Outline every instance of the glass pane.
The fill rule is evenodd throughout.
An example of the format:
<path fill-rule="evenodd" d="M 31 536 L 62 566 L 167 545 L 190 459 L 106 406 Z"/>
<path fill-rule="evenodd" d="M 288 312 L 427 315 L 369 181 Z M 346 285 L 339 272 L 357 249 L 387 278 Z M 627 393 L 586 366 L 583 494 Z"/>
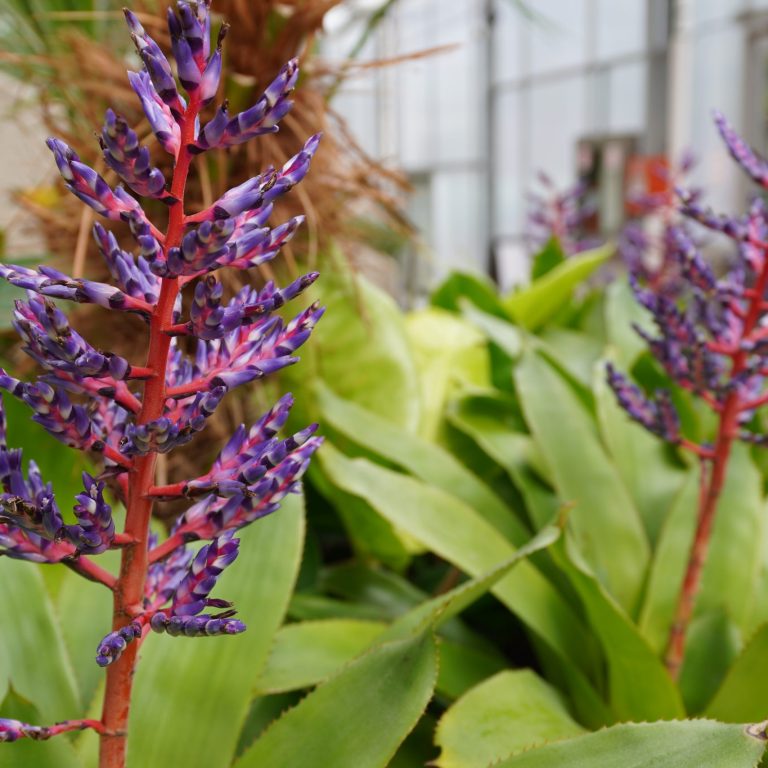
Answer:
<path fill-rule="evenodd" d="M 594 17 L 596 24 L 597 58 L 604 59 L 639 52 L 645 49 L 647 19 L 646 14 L 647 7 L 646 0 L 597 0 Z"/>
<path fill-rule="evenodd" d="M 588 17 L 586 0 L 537 0 L 534 7 L 541 20 L 526 26 L 531 39 L 531 70 L 534 75 L 567 67 L 577 66 L 585 63 L 587 51 L 587 21 Z"/>
<path fill-rule="evenodd" d="M 519 233 L 523 230 L 524 204 L 524 170 L 521 163 L 520 126 L 523 117 L 521 93 L 517 90 L 505 91 L 498 94 L 495 109 L 495 145 L 493 149 L 492 160 L 494 191 L 494 235 L 510 235 Z"/>
<path fill-rule="evenodd" d="M 547 173 L 557 186 L 564 187 L 575 182 L 575 150 L 577 141 L 586 131 L 586 75 L 580 74 L 556 80 L 537 83 L 532 86 L 530 107 L 529 111 L 531 146 L 524 149 L 525 156 L 530 158 L 529 172 L 533 174 L 541 170 Z"/>
<path fill-rule="evenodd" d="M 645 125 L 646 101 L 646 71 L 644 62 L 637 62 L 611 68 L 609 74 L 610 91 L 608 131 L 612 133 L 642 133 Z"/>

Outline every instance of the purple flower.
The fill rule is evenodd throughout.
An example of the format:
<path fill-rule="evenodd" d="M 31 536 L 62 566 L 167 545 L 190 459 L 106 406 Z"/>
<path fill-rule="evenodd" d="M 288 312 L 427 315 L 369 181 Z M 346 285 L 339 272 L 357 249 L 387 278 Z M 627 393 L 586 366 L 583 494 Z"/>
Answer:
<path fill-rule="evenodd" d="M 158 198 L 168 202 L 174 200 L 166 191 L 166 181 L 162 172 L 157 168 L 151 166 L 149 148 L 140 146 L 137 134 L 128 125 L 124 118 L 116 115 L 112 110 L 108 108 L 100 141 L 104 159 L 108 166 L 114 170 L 133 191 L 142 196 Z"/>
<path fill-rule="evenodd" d="M 102 667 L 106 667 L 119 659 L 128 644 L 141 637 L 142 633 L 142 623 L 135 621 L 115 631 L 110 633 L 104 637 L 98 646 L 96 660 L 97 664 Z"/>
<path fill-rule="evenodd" d="M 298 61 L 293 59 L 287 63 L 254 106 L 232 118 L 228 116 L 226 105 L 222 106 L 215 116 L 201 131 L 193 147 L 193 151 L 201 152 L 209 149 L 231 147 L 248 141 L 256 136 L 277 131 L 279 122 L 291 108 L 290 96 L 298 78 Z"/>
<path fill-rule="evenodd" d="M 165 151 L 177 158 L 180 147 L 181 135 L 179 126 L 169 106 L 160 96 L 148 72 L 129 72 L 128 77 L 131 86 L 139 98 L 141 105 L 154 134 Z"/>
<path fill-rule="evenodd" d="M 49 138 L 46 143 L 53 153 L 58 167 L 68 189 L 83 202 L 101 215 L 112 220 L 127 220 L 130 214 L 144 216 L 138 202 L 119 186 L 114 191 L 96 171 L 81 162 L 78 155 L 65 143 L 59 139 Z"/>

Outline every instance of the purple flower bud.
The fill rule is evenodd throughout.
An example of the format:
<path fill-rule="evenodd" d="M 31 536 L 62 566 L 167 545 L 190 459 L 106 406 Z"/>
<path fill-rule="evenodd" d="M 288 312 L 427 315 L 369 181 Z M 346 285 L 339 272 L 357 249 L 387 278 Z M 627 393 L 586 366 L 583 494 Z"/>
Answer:
<path fill-rule="evenodd" d="M 145 217 L 138 202 L 119 187 L 113 190 L 97 172 L 81 162 L 78 155 L 65 143 L 59 139 L 49 138 L 46 143 L 53 153 L 58 167 L 68 189 L 82 201 L 102 216 L 115 221 L 126 220 L 130 214 Z"/>
<path fill-rule="evenodd" d="M 138 73 L 128 72 L 129 81 L 141 102 L 143 110 L 156 137 L 163 148 L 172 156 L 177 157 L 180 147 L 181 135 L 179 126 L 169 107 L 159 95 L 149 75 L 145 72 Z"/>
<path fill-rule="evenodd" d="M 222 571 L 235 560 L 238 554 L 239 540 L 234 538 L 234 531 L 230 530 L 222 534 L 209 544 L 202 547 L 192 562 L 185 577 L 179 584 L 174 595 L 171 609 L 173 616 L 190 616 L 200 613 L 208 604 L 208 597 Z"/>
<path fill-rule="evenodd" d="M 0 367 L 0 387 L 27 403 L 35 412 L 32 419 L 43 426 L 48 432 L 65 444 L 85 451 L 93 448 L 98 439 L 93 430 L 90 414 L 84 406 L 72 404 L 63 389 L 40 380 L 35 383 L 24 383 L 10 376 Z"/>
<path fill-rule="evenodd" d="M 158 94 L 164 103 L 179 117 L 183 112 L 184 105 L 178 93 L 170 64 L 157 43 L 148 35 L 136 16 L 130 11 L 124 8 L 124 12 L 135 46 L 147 69 L 148 74 Z"/>
<path fill-rule="evenodd" d="M 169 618 L 165 613 L 161 612 L 154 615 L 150 623 L 152 630 L 159 633 L 166 632 L 174 636 L 181 635 L 191 637 L 203 636 L 232 635 L 244 632 L 247 628 L 243 622 L 229 617 L 218 617 L 205 614 L 193 616 L 182 616 Z"/>
<path fill-rule="evenodd" d="M 301 478 L 308 467 L 312 454 L 322 445 L 322 438 L 310 437 L 301 445 L 289 452 L 279 464 L 266 470 L 260 478 L 251 484 L 242 482 L 243 493 L 227 498 L 217 498 L 213 495 L 205 497 L 187 510 L 174 528 L 174 532 L 187 536 L 195 536 L 202 539 L 214 538 L 227 530 L 240 528 L 277 510 L 282 499 L 290 493 L 299 492 Z M 240 474 L 245 476 L 255 464 L 246 462 L 240 469 Z M 261 473 L 256 471 L 254 478 Z"/>
<path fill-rule="evenodd" d="M 96 223 L 93 230 L 94 238 L 112 276 L 124 293 L 131 297 L 140 299 L 151 305 L 155 304 L 159 296 L 160 287 L 158 278 L 150 269 L 147 257 L 155 260 L 163 251 L 153 236 L 149 233 L 147 225 L 137 224 L 142 232 L 137 238 L 141 247 L 141 253 L 136 260 L 128 253 L 120 248 L 113 234 L 105 230 L 100 224 Z"/>
<path fill-rule="evenodd" d="M 302 150 L 286 162 L 281 171 L 268 170 L 260 176 L 254 178 L 228 191 L 208 209 L 192 217 L 192 221 L 206 221 L 232 217 L 247 211 L 257 210 L 287 192 L 303 179 L 309 169 L 312 158 L 319 145 L 321 134 L 316 134 L 307 141 Z"/>
<path fill-rule="evenodd" d="M 290 109 L 292 105 L 290 97 L 299 74 L 297 59 L 293 59 L 286 64 L 255 105 L 226 122 L 227 114 L 225 109 L 217 113 L 216 117 L 204 127 L 193 146 L 193 151 L 201 152 L 209 149 L 231 147 L 248 141 L 256 136 L 277 131 L 279 122 Z"/>
<path fill-rule="evenodd" d="M 746 173 L 760 186 L 768 189 L 768 162 L 746 143 L 736 132 L 728 122 L 722 113 L 716 111 L 713 116 L 718 129 L 731 155 Z"/>
<path fill-rule="evenodd" d="M 278 289 L 270 282 L 256 295 L 249 289 L 240 292 L 226 306 L 222 306 L 223 286 L 211 277 L 197 284 L 190 312 L 191 319 L 186 326 L 187 333 L 202 339 L 210 340 L 223 337 L 239 327 L 258 322 L 312 285 L 319 275 L 315 271 L 298 279 L 284 289 Z"/>
<path fill-rule="evenodd" d="M 50 729 L 44 727 L 34 726 L 14 719 L 0 718 L 0 743 L 7 742 L 13 742 L 22 738 L 29 738 L 35 740 L 46 740 L 51 736 Z"/>
<path fill-rule="evenodd" d="M 155 611 L 163 607 L 173 596 L 180 582 L 185 578 L 193 557 L 193 552 L 185 547 L 179 547 L 165 560 L 153 564 L 149 567 L 145 589 L 144 607 L 148 611 Z"/>
<path fill-rule="evenodd" d="M 125 457 L 145 455 L 150 452 L 166 453 L 181 445 L 188 443 L 196 433 L 203 429 L 207 420 L 213 413 L 226 392 L 226 387 L 216 386 L 210 392 L 200 393 L 186 403 L 178 405 L 161 418 L 144 424 L 128 424 L 125 428 L 124 435 L 120 442 L 120 450 Z"/>
<path fill-rule="evenodd" d="M 655 401 L 648 399 L 636 386 L 632 384 L 609 363 L 606 368 L 608 384 L 614 392 L 619 403 L 629 416 L 654 434 L 671 443 L 675 444 L 680 441 L 680 429 L 679 418 L 668 394 L 662 391 L 658 392 Z"/>
<path fill-rule="evenodd" d="M 114 539 L 115 528 L 111 507 L 105 500 L 103 494 L 105 483 L 97 481 L 85 471 L 82 476 L 85 492 L 80 494 L 76 498 L 78 503 L 73 510 L 79 524 L 64 527 L 66 534 L 79 551 L 85 554 L 98 554 L 108 549 Z"/>
<path fill-rule="evenodd" d="M 97 664 L 102 667 L 106 667 L 119 659 L 128 644 L 141 637 L 142 633 L 142 625 L 139 621 L 134 621 L 116 631 L 110 633 L 104 637 L 98 646 L 96 660 Z"/>
<path fill-rule="evenodd" d="M 97 351 L 69 326 L 66 316 L 56 308 L 52 302 L 32 297 L 28 302 L 16 301 L 13 319 L 14 327 L 25 342 L 25 351 L 43 367 L 49 370 L 67 372 L 76 376 L 109 377 L 118 380 L 129 378 L 132 370 L 130 364 L 122 357 Z"/>
<path fill-rule="evenodd" d="M 124 118 L 118 116 L 108 108 L 100 141 L 105 162 L 139 195 L 161 199 L 167 202 L 174 200 L 166 191 L 166 182 L 162 172 L 157 168 L 151 166 L 149 150 L 139 144 L 138 136 L 128 125 Z"/>

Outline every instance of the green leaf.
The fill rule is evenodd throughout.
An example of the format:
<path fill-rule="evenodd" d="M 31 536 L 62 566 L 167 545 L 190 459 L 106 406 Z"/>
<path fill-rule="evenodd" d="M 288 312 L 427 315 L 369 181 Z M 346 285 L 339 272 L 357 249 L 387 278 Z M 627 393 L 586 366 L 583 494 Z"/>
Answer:
<path fill-rule="evenodd" d="M 270 727 L 235 764 L 236 768 L 262 768 L 271 764 L 283 768 L 305 768 L 312 765 L 340 768 L 377 768 L 386 766 L 401 743 L 417 723 L 432 695 L 437 675 L 437 656 L 434 638 L 428 633 L 401 641 L 384 644 L 373 649 L 314 691 Z"/>
<path fill-rule="evenodd" d="M 255 685 L 256 695 L 280 693 L 314 686 L 334 673 L 343 665 L 363 652 L 386 627 L 386 623 L 343 619 L 304 622 L 283 627 L 276 634 L 270 656 Z"/>
<path fill-rule="evenodd" d="M 0 602 L 0 650 L 5 658 L 10 674 L 10 681 L 15 692 L 32 703 L 37 709 L 44 724 L 82 717 L 84 705 L 80 697 L 70 661 L 67 655 L 58 618 L 45 588 L 40 566 L 0 557 L 0 582 L 3 586 L 3 598 Z"/>
<path fill-rule="evenodd" d="M 322 423 L 355 442 L 430 484 L 449 492 L 470 506 L 514 543 L 519 545 L 527 541 L 530 535 L 500 498 L 451 454 L 439 446 L 403 431 L 354 403 L 341 399 L 325 386 L 319 386 L 316 392 Z"/>
<path fill-rule="evenodd" d="M 516 368 L 516 382 L 526 419 L 548 466 L 551 470 L 559 496 L 565 502 L 572 502 L 575 506 L 570 518 L 580 546 L 598 576 L 628 611 L 633 612 L 640 595 L 649 558 L 649 544 L 638 513 L 616 469 L 598 438 L 593 420 L 571 388 L 555 369 L 538 354 L 527 352 Z"/>
<path fill-rule="evenodd" d="M 486 571 L 475 578 L 470 579 L 449 591 L 422 603 L 394 621 L 382 636 L 386 639 L 402 638 L 420 627 L 437 627 L 463 611 L 507 576 L 515 567 L 519 568 L 529 556 L 545 549 L 554 543 L 559 537 L 560 533 L 559 529 L 549 526 L 536 535 L 529 543 L 516 551 L 490 570 Z"/>
<path fill-rule="evenodd" d="M 501 304 L 495 287 L 485 275 L 457 272 L 453 272 L 435 289 L 430 298 L 430 305 L 454 312 L 460 312 L 462 305 L 468 302 L 484 312 L 507 320 L 507 314 Z"/>
<path fill-rule="evenodd" d="M 531 279 L 534 281 L 542 277 L 560 265 L 567 259 L 560 242 L 556 237 L 552 236 L 534 256 L 531 269 Z"/>
<path fill-rule="evenodd" d="M 514 361 L 518 358 L 522 350 L 521 334 L 520 329 L 510 322 L 508 318 L 503 319 L 476 308 L 466 303 L 461 303 L 463 315 L 481 330 L 493 344 L 497 346 L 507 358 Z"/>
<path fill-rule="evenodd" d="M 583 733 L 584 729 L 573 720 L 556 690 L 530 670 L 503 671 L 469 691 L 444 714 L 438 726 L 435 739 L 442 752 L 434 764 L 442 768 L 483 768 L 505 757 L 544 743 L 572 737 Z"/>
<path fill-rule="evenodd" d="M 488 591 L 526 557 L 547 547 L 559 537 L 558 529 L 549 527 L 503 562 L 478 578 L 469 580 L 440 596 L 424 601 L 396 619 L 389 628 L 384 623 L 343 620 L 306 622 L 285 627 L 278 632 L 271 656 L 256 686 L 258 694 L 284 692 L 314 685 L 324 679 L 345 662 L 353 658 L 372 643 L 405 638 L 417 631 L 422 632 L 436 628 L 456 616 Z M 474 664 L 475 668 L 469 675 L 478 674 L 478 664 L 491 672 L 496 670 L 495 659 L 471 654 L 468 648 L 464 654 L 460 643 L 450 643 L 449 654 L 453 662 L 463 655 L 466 661 Z M 457 670 L 452 669 L 449 683 L 454 691 L 462 685 Z"/>
<path fill-rule="evenodd" d="M 535 330 L 543 325 L 560 311 L 571 295 L 575 288 L 587 278 L 613 255 L 615 249 L 611 246 L 606 246 L 573 256 L 532 283 L 529 287 L 509 295 L 503 299 L 503 304 L 514 320 L 523 327 L 529 330 Z"/>
<path fill-rule="evenodd" d="M 448 640 L 440 637 L 440 669 L 436 688 L 438 693 L 455 700 L 485 679 L 501 671 L 507 667 L 507 660 L 499 653 L 491 653 Z"/>
<path fill-rule="evenodd" d="M 470 385 L 483 386 L 488 384 L 490 375 L 488 351 L 484 336 L 464 319 L 442 309 L 429 308 L 409 313 L 406 317 L 406 326 L 418 368 L 423 402 L 422 417 L 419 434 L 428 439 L 434 439 L 439 431 L 445 404 L 458 387 Z"/>
<path fill-rule="evenodd" d="M 538 338 L 542 341 L 541 350 L 553 361 L 570 375 L 582 386 L 588 389 L 592 387 L 594 377 L 595 365 L 603 353 L 604 346 L 599 339 L 585 333 L 565 328 L 555 327 L 544 329 Z"/>
<path fill-rule="evenodd" d="M 705 720 L 692 721 L 620 724 L 599 732 L 585 735 L 533 750 L 495 764 L 494 768 L 598 768 L 699 768 L 754 768 L 764 751 L 765 739 L 750 735 L 745 726 L 731 725 Z"/>
<path fill-rule="evenodd" d="M 333 507 L 338 515 L 356 552 L 367 558 L 372 558 L 397 571 L 404 571 L 410 563 L 411 555 L 408 545 L 398 530 L 382 517 L 364 500 L 346 493 L 323 472 L 319 463 L 315 462 L 310 466 L 309 477 L 313 485 Z"/>
<path fill-rule="evenodd" d="M 743 631 L 750 632 L 755 623 L 752 608 L 753 592 L 759 581 L 765 523 L 765 514 L 761 478 L 750 456 L 749 447 L 736 443 L 732 449 L 725 482 L 719 502 L 696 604 L 696 613 L 724 610 Z M 652 568 L 640 622 L 643 633 L 659 653 L 665 647 L 690 551 L 698 503 L 698 468 L 694 468 L 676 501 L 662 530 Z"/>
<path fill-rule="evenodd" d="M 686 637 L 685 654 L 680 676 L 679 685 L 688 714 L 702 713 L 722 683 L 741 648 L 741 640 L 739 631 L 725 611 L 721 609 L 704 613 L 695 617 L 691 623 Z"/>
<path fill-rule="evenodd" d="M 515 430 L 503 416 L 509 404 L 498 393 L 481 396 L 471 395 L 455 400 L 447 416 L 448 422 L 473 440 L 487 456 L 505 470 L 523 496 L 527 513 L 536 531 L 550 522 L 562 505 L 531 466 L 537 463 L 535 442 L 531 436 Z"/>
<path fill-rule="evenodd" d="M 190 638 L 152 635 L 143 646 L 135 684 L 129 729 L 129 766 L 164 765 L 204 765 L 210 768 L 229 766 L 234 755 L 241 727 L 248 713 L 253 687 L 267 658 L 275 633 L 282 621 L 298 571 L 304 528 L 301 497 L 288 496 L 279 511 L 241 531 L 240 558 L 221 576 L 216 588 L 216 595 L 234 601 L 248 628 L 246 633 L 234 637 Z"/>
<path fill-rule="evenodd" d="M 35 741 L 23 739 L 11 744 L 5 743 L 0 744 L 0 764 L 5 768 L 83 768 L 67 736 L 58 736 L 48 741 Z M 0 717 L 19 720 L 34 725 L 53 725 L 52 721 L 46 721 L 35 706 L 11 688 L 0 704 Z"/>
<path fill-rule="evenodd" d="M 318 458 L 327 473 L 348 491 L 364 498 L 384 517 L 404 529 L 439 555 L 471 575 L 484 574 L 489 563 L 502 562 L 515 553 L 514 548 L 470 508 L 452 496 L 399 473 L 378 466 L 364 459 L 349 460 L 327 443 Z M 585 704 L 579 714 L 602 722 L 600 703 L 580 670 L 592 671 L 596 662 L 592 641 L 575 612 L 546 579 L 527 562 L 523 562 L 492 589 L 493 593 L 531 629 L 542 637 L 561 659 L 574 662 L 564 665 L 563 673 L 568 675 L 572 694 Z"/>
<path fill-rule="evenodd" d="M 604 307 L 606 326 L 612 359 L 624 370 L 630 369 L 638 357 L 647 350 L 647 342 L 634 330 L 636 326 L 653 333 L 653 324 L 650 314 L 637 302 L 629 285 L 625 280 L 616 280 L 607 287 L 605 292 L 606 300 Z"/>
<path fill-rule="evenodd" d="M 768 673 L 768 624 L 764 624 L 750 640 L 744 649 L 731 666 L 726 677 L 706 711 L 706 716 L 716 718 L 727 722 L 756 721 L 763 717 L 768 710 L 768 687 L 764 684 Z"/>
<path fill-rule="evenodd" d="M 611 597 L 582 560 L 569 535 L 564 546 L 555 546 L 550 550 L 581 599 L 591 627 L 602 643 L 607 662 L 609 701 L 617 720 L 640 720 L 681 717 L 685 714 L 679 693 L 664 666 L 623 610 Z"/>
<path fill-rule="evenodd" d="M 302 350 L 303 364 L 294 370 L 286 369 L 283 375 L 292 384 L 294 392 L 306 388 L 306 383 L 319 378 L 338 395 L 355 402 L 410 432 L 415 432 L 420 421 L 421 407 L 419 381 L 402 314 L 392 299 L 361 276 L 334 274 L 329 271 L 310 291 L 312 300 L 318 300 L 328 308 L 313 334 L 312 343 Z M 296 418 L 306 423 L 312 419 L 298 412 L 305 407 L 306 399 L 297 397 Z"/>

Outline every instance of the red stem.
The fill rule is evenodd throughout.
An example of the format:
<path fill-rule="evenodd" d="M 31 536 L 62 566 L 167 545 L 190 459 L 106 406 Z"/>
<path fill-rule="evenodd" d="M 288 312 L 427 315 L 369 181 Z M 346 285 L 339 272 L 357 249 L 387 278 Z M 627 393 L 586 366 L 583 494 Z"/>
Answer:
<path fill-rule="evenodd" d="M 123 549 L 120 572 L 114 592 L 113 630 L 117 630 L 129 623 L 141 610 L 148 562 L 149 523 L 154 502 L 147 492 L 154 485 L 156 454 L 150 453 L 136 458 L 130 471 L 125 532 L 135 540 Z M 120 659 L 108 667 L 102 719 L 105 732 L 101 734 L 100 768 L 125 768 L 126 734 L 138 643 L 128 644 Z M 149 349 L 146 367 L 152 375 L 146 380 L 141 410 L 136 419 L 136 424 L 143 424 L 161 417 L 166 396 L 166 369 L 171 338 L 161 330 L 172 324 L 173 310 L 179 290 L 178 279 L 163 279 L 159 298 L 150 319 Z M 168 226 L 164 241 L 164 253 L 180 243 L 184 227 L 184 194 L 191 158 L 187 148 L 194 141 L 194 123 L 200 108 L 199 101 L 193 96 L 184 116 L 180 121 L 181 135 L 180 148 L 169 193 L 178 201 L 170 209 Z"/>
<path fill-rule="evenodd" d="M 91 581 L 102 584 L 111 590 L 114 590 L 117 580 L 113 575 L 85 556 L 81 556 L 74 560 L 63 561 L 64 564 L 72 570 Z"/>
<path fill-rule="evenodd" d="M 713 456 L 701 458 L 701 485 L 696 528 L 680 593 L 673 622 L 671 626 L 665 656 L 665 664 L 672 678 L 677 680 L 684 660 L 686 637 L 695 606 L 695 601 L 707 555 L 719 499 L 726 476 L 728 462 L 733 442 L 738 433 L 739 415 L 746 403 L 742 401 L 738 388 L 733 388 L 726 398 L 719 413 L 719 421 Z M 744 340 L 753 332 L 765 308 L 764 296 L 768 285 L 768 254 L 765 255 L 761 271 L 753 289 L 745 291 L 749 303 L 739 339 Z M 746 369 L 748 353 L 741 350 L 733 355 L 731 378 L 736 377 Z"/>

